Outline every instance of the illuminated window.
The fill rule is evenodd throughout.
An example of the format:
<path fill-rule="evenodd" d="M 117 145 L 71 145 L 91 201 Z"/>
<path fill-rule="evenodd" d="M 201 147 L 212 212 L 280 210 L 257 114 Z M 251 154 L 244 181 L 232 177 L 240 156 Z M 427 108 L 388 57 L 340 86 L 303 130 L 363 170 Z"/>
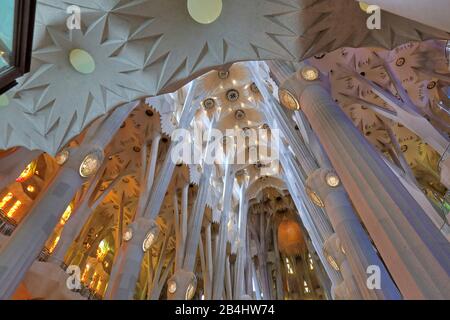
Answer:
<path fill-rule="evenodd" d="M 84 270 L 82 275 L 81 280 L 83 283 L 86 282 L 87 278 L 86 280 L 90 267 L 90 266 L 91 265 L 87 264 Z"/>
<path fill-rule="evenodd" d="M 52 253 L 55 249 L 60 239 L 60 236 L 57 236 L 51 245 L 49 249 L 49 252 Z"/>
<path fill-rule="evenodd" d="M 27 166 L 16 180 L 18 182 L 24 182 L 31 178 L 35 173 L 36 171 L 37 163 L 38 162 L 34 161 L 27 165 Z"/>
<path fill-rule="evenodd" d="M 5 195 L 0 203 L 0 209 L 3 209 L 9 201 L 13 198 L 13 195 L 10 191 L 6 196 Z"/>
<path fill-rule="evenodd" d="M 60 220 L 60 224 L 63 225 L 67 222 L 71 215 L 73 211 L 73 204 L 71 203 L 66 209 L 63 214 Z"/>
<path fill-rule="evenodd" d="M 21 207 L 22 203 L 21 201 L 17 200 L 14 204 L 10 209 L 7 214 L 8 217 L 11 218 L 12 218 L 19 208 Z"/>
<path fill-rule="evenodd" d="M 314 270 L 313 260 L 310 254 L 308 252 L 308 261 L 310 270 Z"/>
<path fill-rule="evenodd" d="M 102 283 L 102 279 L 98 279 L 100 280 L 98 282 L 95 290 L 98 292 L 100 291 Z"/>
<path fill-rule="evenodd" d="M 109 251 L 110 250 L 109 245 L 105 240 L 102 240 L 99 245 L 97 251 L 97 258 L 99 261 L 103 261 L 104 257 L 105 258 Z"/>
<path fill-rule="evenodd" d="M 310 290 L 305 280 L 304 282 L 304 293 L 310 293 Z"/>
<path fill-rule="evenodd" d="M 288 270 L 288 274 L 294 274 L 294 271 L 290 263 L 288 258 L 284 259 L 286 260 L 286 265 Z"/>

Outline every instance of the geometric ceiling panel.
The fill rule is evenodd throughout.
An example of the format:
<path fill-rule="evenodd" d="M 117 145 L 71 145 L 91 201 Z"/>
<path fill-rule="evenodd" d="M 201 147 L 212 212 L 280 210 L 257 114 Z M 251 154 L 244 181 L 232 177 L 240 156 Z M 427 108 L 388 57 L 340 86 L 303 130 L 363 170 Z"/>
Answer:
<path fill-rule="evenodd" d="M 32 149 L 38 149 L 54 154 L 95 119 L 121 104 L 141 98 L 173 91 L 197 76 L 219 66 L 237 61 L 275 59 L 299 61 L 316 54 L 333 50 L 342 47 L 375 46 L 391 48 L 407 41 L 435 38 L 448 38 L 449 34 L 391 14 L 382 12 L 382 30 L 368 30 L 365 25 L 368 17 L 354 0 L 225 0 L 221 16 L 214 23 L 206 25 L 200 24 L 190 17 L 185 0 L 38 0 L 31 72 L 20 79 L 18 86 L 6 94 L 0 107 L 0 149 L 22 146 Z M 81 7 L 81 30 L 68 30 L 66 23 L 69 16 L 66 11 L 71 4 Z M 75 49 L 79 49 L 76 54 L 71 55 Z"/>

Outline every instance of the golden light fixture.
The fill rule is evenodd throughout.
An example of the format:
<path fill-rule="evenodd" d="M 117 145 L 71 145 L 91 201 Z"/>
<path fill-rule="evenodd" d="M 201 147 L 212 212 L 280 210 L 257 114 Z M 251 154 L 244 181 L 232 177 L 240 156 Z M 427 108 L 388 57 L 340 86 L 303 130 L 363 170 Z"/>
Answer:
<path fill-rule="evenodd" d="M 195 294 L 197 285 L 197 280 L 195 276 L 196 275 L 194 275 L 191 280 L 191 281 L 188 286 L 186 290 L 185 296 L 185 300 L 192 300 Z"/>
<path fill-rule="evenodd" d="M 312 202 L 316 205 L 320 207 L 325 207 L 325 206 L 322 200 L 319 196 L 318 194 L 308 187 L 307 186 L 306 191 Z"/>
<path fill-rule="evenodd" d="M 36 172 L 37 162 L 38 161 L 32 161 L 31 163 L 27 165 L 27 166 L 24 170 L 16 180 L 16 182 L 24 182 L 31 178 L 34 174 Z"/>
<path fill-rule="evenodd" d="M 33 193 L 35 191 L 35 187 L 32 185 L 28 185 L 26 189 L 27 189 L 28 192 Z"/>
<path fill-rule="evenodd" d="M 191 17 L 197 22 L 203 24 L 210 24 L 217 20 L 220 16 L 222 12 L 223 5 L 221 0 L 188 0 L 187 3 L 188 11 Z"/>
<path fill-rule="evenodd" d="M 175 280 L 169 280 L 168 285 L 168 291 L 170 294 L 174 294 L 176 292 L 177 288 L 177 284 Z"/>
<path fill-rule="evenodd" d="M 151 229 L 147 234 L 143 242 L 142 247 L 143 251 L 146 252 L 149 250 L 154 243 L 156 239 L 156 233 L 154 229 Z"/>
<path fill-rule="evenodd" d="M 326 174 L 325 179 L 328 186 L 332 187 L 336 187 L 340 185 L 340 179 L 338 175 L 334 172 L 331 171 Z"/>
<path fill-rule="evenodd" d="M 312 66 L 305 66 L 301 71 L 301 75 L 304 80 L 310 81 L 314 81 L 318 79 L 320 75 L 320 73 L 318 69 Z"/>
<path fill-rule="evenodd" d="M 281 89 L 279 92 L 279 98 L 282 105 L 288 109 L 293 110 L 298 110 L 300 109 L 300 105 L 298 101 L 293 94 L 288 91 L 289 90 Z"/>
<path fill-rule="evenodd" d="M 68 150 L 64 150 L 62 151 L 56 155 L 55 159 L 57 164 L 61 166 L 66 163 L 69 157 L 70 153 Z"/>
<path fill-rule="evenodd" d="M 86 156 L 83 160 L 80 166 L 79 170 L 79 174 L 84 178 L 90 177 L 96 173 L 100 167 L 103 161 L 104 156 L 102 151 L 98 150 L 96 150 L 86 155 Z"/>

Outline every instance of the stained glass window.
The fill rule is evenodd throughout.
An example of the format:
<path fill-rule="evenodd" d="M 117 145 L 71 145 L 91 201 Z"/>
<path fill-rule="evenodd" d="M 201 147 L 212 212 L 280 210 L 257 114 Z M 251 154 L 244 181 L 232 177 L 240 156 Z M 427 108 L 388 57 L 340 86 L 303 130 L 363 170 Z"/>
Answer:
<path fill-rule="evenodd" d="M 14 33 L 15 11 L 15 0 L 2 0 L 0 3 L 0 70 L 9 67 L 11 64 L 11 59 L 13 56 L 13 43 Z"/>

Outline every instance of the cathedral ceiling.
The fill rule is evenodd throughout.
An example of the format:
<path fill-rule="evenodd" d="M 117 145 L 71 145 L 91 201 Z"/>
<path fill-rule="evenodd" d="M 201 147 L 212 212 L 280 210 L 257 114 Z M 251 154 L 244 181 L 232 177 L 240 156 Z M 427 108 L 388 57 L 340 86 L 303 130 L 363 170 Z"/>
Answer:
<path fill-rule="evenodd" d="M 22 78 L 18 86 L 1 99 L 0 116 L 0 148 L 5 149 L 15 146 L 24 146 L 30 149 L 38 149 L 54 154 L 65 145 L 95 119 L 121 104 L 141 98 L 174 91 L 193 78 L 209 70 L 235 61 L 250 60 L 279 59 L 291 61 L 300 61 L 315 54 L 347 46 L 355 47 L 368 46 L 393 47 L 409 40 L 421 40 L 431 38 L 448 38 L 448 34 L 387 13 L 383 14 L 383 29 L 370 31 L 365 27 L 367 16 L 354 0 L 245 0 L 227 0 L 220 17 L 213 24 L 204 25 L 196 22 L 188 15 L 185 0 L 39 0 L 38 4 L 32 67 L 31 72 Z M 70 4 L 81 7 L 81 30 L 67 30 L 67 8 Z M 80 56 L 90 63 L 86 66 L 76 61 Z"/>

